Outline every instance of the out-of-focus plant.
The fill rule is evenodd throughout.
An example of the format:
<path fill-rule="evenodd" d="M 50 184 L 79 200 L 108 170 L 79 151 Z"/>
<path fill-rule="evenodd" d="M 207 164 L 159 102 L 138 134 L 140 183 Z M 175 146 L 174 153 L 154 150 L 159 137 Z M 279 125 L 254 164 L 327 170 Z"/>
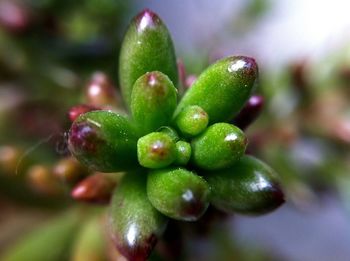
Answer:
<path fill-rule="evenodd" d="M 49 176 L 61 156 L 67 154 L 64 133 L 69 123 L 66 117 L 67 109 L 82 99 L 80 87 L 88 74 L 97 67 L 106 71 L 114 70 L 115 51 L 119 49 L 124 18 L 126 13 L 133 8 L 131 2 L 108 0 L 97 1 L 91 0 L 80 2 L 73 1 L 11 0 L 0 0 L 0 140 L 0 164 L 1 193 L 13 198 L 29 200 L 33 203 L 41 203 L 44 199 L 40 200 L 30 192 L 44 176 Z M 65 191 L 58 192 L 56 187 L 56 192 L 50 195 L 69 194 Z"/>
<path fill-rule="evenodd" d="M 133 19 L 124 38 L 120 56 L 119 73 L 121 91 L 126 109 L 122 106 L 106 75 L 99 73 L 93 76 L 84 93 L 84 103 L 70 108 L 69 118 L 73 122 L 68 135 L 69 150 L 87 169 L 70 157 L 48 168 L 41 166 L 30 166 L 28 175 L 37 189 L 47 193 L 46 188 L 51 187 L 53 191 L 59 191 L 57 180 L 65 181 L 67 190 L 72 186 L 71 196 L 77 200 L 93 203 L 106 203 L 112 197 L 106 218 L 105 208 L 97 209 L 87 206 L 76 208 L 61 218 L 56 223 L 36 232 L 5 255 L 5 260 L 22 260 L 27 256 L 35 256 L 37 260 L 61 260 L 70 256 L 75 260 L 105 260 L 108 256 L 112 260 L 122 260 L 121 254 L 130 260 L 147 260 L 159 238 L 160 240 L 155 258 L 177 259 L 185 255 L 186 244 L 178 237 L 187 237 L 199 227 L 196 234 L 223 212 L 256 215 L 268 213 L 281 205 L 285 201 L 278 177 L 269 166 L 252 156 L 244 155 L 247 142 L 244 132 L 237 127 L 245 128 L 259 115 L 263 102 L 262 96 L 251 96 L 257 82 L 258 70 L 254 59 L 242 56 L 234 56 L 219 60 L 208 68 L 196 79 L 187 78 L 182 66 L 177 64 L 171 38 L 165 26 L 158 16 L 146 9 Z M 232 253 L 228 247 L 224 253 L 213 251 L 212 255 L 226 259 L 240 252 Z M 201 218 L 199 222 L 189 226 L 184 221 L 197 221 Z M 222 234 L 218 239 L 217 248 L 222 242 Z M 80 228 L 79 237 L 72 236 Z M 105 229 L 100 222 L 109 224 Z M 173 244 L 182 241 L 183 245 Z M 186 247 L 193 247 L 193 242 Z M 46 249 L 46 254 L 39 250 Z"/>
<path fill-rule="evenodd" d="M 266 98 L 268 106 L 256 126 L 251 137 L 251 146 L 255 153 L 271 163 L 274 168 L 284 175 L 283 180 L 287 195 L 299 207 L 307 210 L 323 191 L 336 191 L 343 194 L 345 181 L 348 180 L 349 166 L 349 158 L 350 124 L 349 111 L 350 105 L 349 100 L 348 55 L 349 51 L 345 48 L 337 53 L 331 55 L 316 63 L 304 59 L 278 71 L 263 74 L 261 91 Z"/>

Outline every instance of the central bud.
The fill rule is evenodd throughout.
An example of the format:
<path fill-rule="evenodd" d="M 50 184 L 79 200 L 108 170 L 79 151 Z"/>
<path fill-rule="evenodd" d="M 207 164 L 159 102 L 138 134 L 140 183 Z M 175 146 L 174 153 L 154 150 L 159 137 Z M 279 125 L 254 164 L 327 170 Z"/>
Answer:
<path fill-rule="evenodd" d="M 152 168 L 152 169 L 165 167 L 169 165 L 175 161 L 176 157 L 176 145 L 173 140 L 170 136 L 164 133 L 160 132 L 153 132 L 149 134 L 142 137 L 138 140 L 137 147 L 138 160 L 141 165 L 147 168 Z"/>

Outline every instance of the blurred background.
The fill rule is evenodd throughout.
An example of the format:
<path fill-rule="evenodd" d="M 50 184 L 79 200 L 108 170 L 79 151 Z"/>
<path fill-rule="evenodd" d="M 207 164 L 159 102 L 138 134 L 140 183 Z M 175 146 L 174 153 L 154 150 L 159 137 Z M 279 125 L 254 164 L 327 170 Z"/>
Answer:
<path fill-rule="evenodd" d="M 189 260 L 348 260 L 350 256 L 350 87 L 350 20 L 347 13 L 350 7 L 349 1 L 343 0 L 324 1 L 276 0 L 168 1 L 135 1 L 101 0 L 72 1 L 64 0 L 0 0 L 0 230 L 0 253 L 7 251 L 28 233 L 39 228 L 76 204 L 70 198 L 70 186 L 62 183 L 62 174 L 57 169 L 68 156 L 65 144 L 65 134 L 70 124 L 67 113 L 71 107 L 84 102 L 89 82 L 96 80 L 96 71 L 104 72 L 110 79 L 110 85 L 117 86 L 117 62 L 120 43 L 129 20 L 141 10 L 147 7 L 159 14 L 171 32 L 178 58 L 183 62 L 188 80 L 197 75 L 212 62 L 227 55 L 245 55 L 255 57 L 260 67 L 260 85 L 256 93 L 265 97 L 265 106 L 258 120 L 248 128 L 249 151 L 268 163 L 280 174 L 287 197 L 287 203 L 275 212 L 266 216 L 256 218 L 237 216 L 227 219 L 206 237 L 196 237 L 188 247 Z M 70 257 L 66 260 L 85 260 Z"/>

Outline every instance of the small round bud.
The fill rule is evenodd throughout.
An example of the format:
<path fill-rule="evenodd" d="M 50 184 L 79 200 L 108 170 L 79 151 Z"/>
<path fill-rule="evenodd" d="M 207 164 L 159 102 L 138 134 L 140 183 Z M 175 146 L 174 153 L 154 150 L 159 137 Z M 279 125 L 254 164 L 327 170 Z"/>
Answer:
<path fill-rule="evenodd" d="M 176 118 L 175 121 L 177 126 L 184 136 L 195 136 L 199 134 L 203 131 L 204 131 L 208 124 L 209 120 L 208 115 L 201 107 L 194 105 L 193 106 L 189 106 L 182 110 Z"/>
<path fill-rule="evenodd" d="M 165 167 L 171 164 L 176 158 L 176 147 L 171 137 L 164 133 L 154 132 L 142 137 L 138 140 L 137 147 L 138 160 L 141 165 L 147 168 L 160 168 Z"/>
<path fill-rule="evenodd" d="M 189 162 L 191 155 L 191 146 L 188 142 L 182 141 L 178 141 L 176 144 L 176 159 L 174 163 L 178 165 L 185 165 Z"/>

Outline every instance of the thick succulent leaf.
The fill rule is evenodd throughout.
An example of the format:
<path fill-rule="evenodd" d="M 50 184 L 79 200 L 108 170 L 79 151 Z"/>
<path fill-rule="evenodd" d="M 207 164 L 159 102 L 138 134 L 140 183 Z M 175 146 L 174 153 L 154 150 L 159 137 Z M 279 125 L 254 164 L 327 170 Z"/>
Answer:
<path fill-rule="evenodd" d="M 201 177 L 192 172 L 182 168 L 171 168 L 167 169 L 157 170 L 152 171 L 148 174 L 147 189 L 147 195 L 153 206 L 165 215 L 175 219 L 187 221 L 196 221 L 204 214 L 209 204 L 209 187 L 206 181 Z"/>
<path fill-rule="evenodd" d="M 244 133 L 234 125 L 226 123 L 216 123 L 206 129 L 204 133 L 192 140 L 192 160 L 193 164 L 202 169 L 212 170 L 226 168 L 232 165 L 243 156 L 247 145 L 247 139 Z"/>
<path fill-rule="evenodd" d="M 178 106 L 175 113 L 175 118 L 185 107 L 192 105 L 198 105 L 209 115 L 209 124 L 226 121 L 230 119 L 239 112 L 249 97 L 257 80 L 258 74 L 258 69 L 254 59 L 242 56 L 233 56 L 218 61 L 206 69 L 199 77 L 192 86 L 185 94 Z"/>
<path fill-rule="evenodd" d="M 135 163 L 137 163 L 137 154 L 136 150 L 137 136 L 135 131 L 128 119 L 118 114 L 107 111 L 94 111 L 83 114 L 73 123 L 69 132 L 68 146 L 72 154 L 82 163 L 93 169 L 104 172 L 112 172 L 123 171 L 135 167 Z"/>
<path fill-rule="evenodd" d="M 228 212 L 238 212 L 238 213 L 254 215 L 264 214 L 273 210 L 280 206 L 284 201 L 284 195 L 279 184 L 277 175 L 270 167 L 256 158 L 249 156 L 243 156 L 240 161 L 233 166 L 227 169 L 214 171 L 211 173 L 207 173 L 206 179 L 211 187 L 211 202 L 215 207 Z"/>
<path fill-rule="evenodd" d="M 122 44 L 119 62 L 119 75 L 120 85 L 124 101 L 129 108 L 130 104 L 132 88 L 136 80 L 141 76 L 147 72 L 156 71 L 160 71 L 168 76 L 175 85 L 177 86 L 178 76 L 175 52 L 171 38 L 168 30 L 159 17 L 151 11 L 146 9 L 136 16 L 132 21 L 126 33 Z"/>
<path fill-rule="evenodd" d="M 253 123 L 262 111 L 264 103 L 264 99 L 263 96 L 257 95 L 252 95 L 237 116 L 233 119 L 233 124 L 237 126 L 243 130 L 247 128 L 251 124 Z"/>
<path fill-rule="evenodd" d="M 146 188 L 147 173 L 138 172 L 136 173 L 127 173 L 124 178 L 121 185 L 116 190 L 112 198 L 110 214 L 110 230 L 115 244 L 120 253 L 130 260 L 146 260 L 154 247 L 158 239 L 164 231 L 167 223 L 166 217 L 164 216 L 153 207 L 147 197 Z"/>
<path fill-rule="evenodd" d="M 143 74 L 134 84 L 131 96 L 131 110 L 133 118 L 140 134 L 143 135 L 155 131 L 162 126 L 168 126 L 177 104 L 177 91 L 173 84 L 168 77 L 159 71 Z"/>

